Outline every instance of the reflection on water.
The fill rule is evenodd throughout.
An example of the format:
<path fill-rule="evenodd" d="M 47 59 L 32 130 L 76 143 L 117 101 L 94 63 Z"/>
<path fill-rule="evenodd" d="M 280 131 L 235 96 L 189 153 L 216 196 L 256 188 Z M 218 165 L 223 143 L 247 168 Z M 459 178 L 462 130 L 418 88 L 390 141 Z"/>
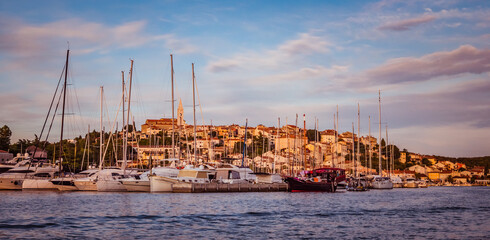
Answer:
<path fill-rule="evenodd" d="M 43 238 L 100 238 L 104 239 L 165 238 L 193 239 L 208 238 L 216 239 L 231 238 L 275 239 L 320 238 L 359 238 L 404 239 L 408 238 L 465 239 L 487 239 L 490 235 L 490 187 L 436 187 L 425 189 L 399 189 L 380 191 L 335 193 L 220 193 L 184 194 L 116 193 L 66 192 L 38 192 L 4 191 L 0 192 L 0 238 Z"/>

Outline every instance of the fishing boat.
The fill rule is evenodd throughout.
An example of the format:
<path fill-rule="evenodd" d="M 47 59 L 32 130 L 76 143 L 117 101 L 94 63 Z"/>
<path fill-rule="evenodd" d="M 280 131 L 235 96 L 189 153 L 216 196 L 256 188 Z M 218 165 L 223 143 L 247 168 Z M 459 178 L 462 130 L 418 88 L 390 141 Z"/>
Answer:
<path fill-rule="evenodd" d="M 324 192 L 336 192 L 338 182 L 345 180 L 345 170 L 337 168 L 320 168 L 313 170 L 305 172 L 304 176 L 300 177 L 286 177 L 284 181 L 288 183 L 288 191 L 293 192 L 303 192 L 307 191 Z"/>

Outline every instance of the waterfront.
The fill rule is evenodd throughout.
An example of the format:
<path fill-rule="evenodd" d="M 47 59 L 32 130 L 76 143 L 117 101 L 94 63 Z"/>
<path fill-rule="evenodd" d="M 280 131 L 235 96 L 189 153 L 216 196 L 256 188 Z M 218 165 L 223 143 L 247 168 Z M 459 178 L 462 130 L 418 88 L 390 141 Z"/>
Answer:
<path fill-rule="evenodd" d="M 190 239 L 269 239 L 330 238 L 334 239 L 345 238 L 414 239 L 426 238 L 443 239 L 484 239 L 490 237 L 490 205 L 487 200 L 490 195 L 490 187 L 434 187 L 426 189 L 397 189 L 382 191 L 330 193 L 289 193 L 285 192 L 265 193 L 224 193 L 178 194 L 121 193 L 1 191 L 0 196 L 0 239 L 23 238 L 50 239 L 57 238 L 61 239 L 74 238 L 105 239 L 111 238 L 122 239 L 149 238 Z"/>

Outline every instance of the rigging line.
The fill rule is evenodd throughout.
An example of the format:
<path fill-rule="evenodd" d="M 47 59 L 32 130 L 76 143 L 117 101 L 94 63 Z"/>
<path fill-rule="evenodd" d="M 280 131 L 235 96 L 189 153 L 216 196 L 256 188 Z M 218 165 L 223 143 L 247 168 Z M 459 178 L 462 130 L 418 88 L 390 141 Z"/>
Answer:
<path fill-rule="evenodd" d="M 104 151 L 103 159 L 105 159 L 106 153 L 109 147 L 109 144 L 111 140 L 113 135 L 113 131 L 115 127 L 117 120 L 118 115 L 121 109 L 122 102 L 123 100 L 121 99 L 118 109 L 117 113 L 116 111 L 116 116 L 113 124 L 112 125 L 111 130 L 110 128 L 109 142 L 108 140 L 107 145 Z"/>
<path fill-rule="evenodd" d="M 61 98 L 63 95 L 63 89 L 61 89 L 59 96 L 58 101 L 56 105 L 55 110 L 52 116 L 51 122 L 46 136 L 45 141 L 44 141 L 42 150 L 44 151 L 46 147 L 47 141 L 49 137 L 50 131 L 51 131 L 54 120 L 55 117 L 59 106 L 60 101 L 61 103 Z M 33 157 L 34 157 L 37 149 L 37 147 L 36 146 L 34 153 Z M 37 170 L 38 165 L 37 164 L 35 169 Z M 31 163 L 28 168 L 29 169 L 31 165 Z M 44 131 L 44 126 L 43 129 Z"/>
<path fill-rule="evenodd" d="M 60 75 L 59 80 L 51 101 L 49 109 L 44 122 L 43 125 L 39 138 L 40 141 L 42 141 L 42 136 L 44 132 L 47 121 L 49 118 L 52 108 L 53 104 L 57 94 L 63 76 L 64 70 L 65 72 L 66 65 L 65 65 Z M 34 151 L 33 157 L 33 159 L 37 150 L 37 144 L 36 142 L 36 147 Z M 44 150 L 46 146 L 46 143 L 43 144 L 43 149 L 41 150 Z M 29 166 L 30 167 L 31 163 Z"/>
<path fill-rule="evenodd" d="M 196 90 L 196 94 L 197 94 L 200 111 L 202 121 L 204 130 L 204 133 L 207 137 L 207 133 L 206 131 L 204 119 L 203 114 L 202 107 L 200 99 L 199 90 L 198 92 L 197 82 L 195 85 Z M 194 80 L 195 82 L 195 79 Z"/>

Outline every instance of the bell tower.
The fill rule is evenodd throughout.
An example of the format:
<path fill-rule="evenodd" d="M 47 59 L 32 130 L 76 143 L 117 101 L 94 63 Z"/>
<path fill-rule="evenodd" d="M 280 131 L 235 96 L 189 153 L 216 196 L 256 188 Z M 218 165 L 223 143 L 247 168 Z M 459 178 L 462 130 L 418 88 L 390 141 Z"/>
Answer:
<path fill-rule="evenodd" d="M 181 99 L 179 99 L 179 104 L 177 114 L 177 124 L 180 128 L 181 127 L 185 125 L 184 116 L 184 111 Z"/>

